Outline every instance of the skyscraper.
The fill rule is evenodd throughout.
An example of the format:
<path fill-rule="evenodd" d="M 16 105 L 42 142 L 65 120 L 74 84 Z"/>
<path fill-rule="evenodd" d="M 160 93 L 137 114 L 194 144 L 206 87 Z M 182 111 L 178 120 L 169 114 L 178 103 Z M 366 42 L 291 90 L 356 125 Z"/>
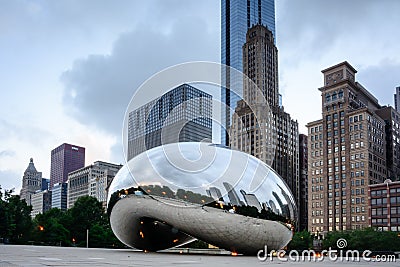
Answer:
<path fill-rule="evenodd" d="M 299 231 L 308 230 L 308 144 L 308 140 L 307 135 L 301 134 L 299 136 L 299 195 Z"/>
<path fill-rule="evenodd" d="M 128 160 L 147 150 L 164 144 L 178 142 L 198 142 L 206 140 L 210 143 L 212 138 L 212 96 L 194 87 L 187 84 L 183 84 L 165 93 L 160 97 L 134 110 L 129 113 L 128 132 Z"/>
<path fill-rule="evenodd" d="M 64 143 L 51 151 L 51 159 L 50 182 L 50 189 L 51 191 L 55 183 L 65 183 L 68 177 L 68 173 L 76 170 L 85 166 L 85 148 L 74 145 Z"/>
<path fill-rule="evenodd" d="M 242 47 L 246 41 L 246 34 L 249 28 L 257 24 L 267 26 L 275 38 L 275 7 L 274 0 L 221 0 L 221 63 L 243 72 Z M 223 89 L 221 87 L 221 102 L 234 109 L 240 97 L 226 88 L 231 84 L 229 71 L 223 71 L 222 76 Z M 228 130 L 232 113 L 228 110 L 222 110 L 222 122 Z M 221 144 L 229 145 L 228 135 L 223 128 L 221 134 Z"/>
<path fill-rule="evenodd" d="M 324 86 L 320 88 L 322 103 L 322 119 L 308 123 L 309 148 L 308 157 L 308 194 L 309 198 L 308 205 L 308 230 L 315 234 L 323 234 L 329 231 L 342 230 L 360 229 L 368 226 L 368 185 L 381 183 L 387 178 L 385 132 L 385 122 L 376 112 L 381 108 L 377 99 L 360 84 L 355 79 L 356 70 L 347 62 L 343 62 L 322 71 L 324 78 Z"/>
<path fill-rule="evenodd" d="M 41 190 L 42 186 L 42 173 L 37 171 L 35 167 L 33 162 L 33 158 L 31 158 L 28 166 L 24 173 L 22 183 L 22 187 L 20 193 L 20 195 L 21 199 L 25 199 L 28 205 L 31 205 L 31 195 L 35 193 L 37 190 Z"/>
<path fill-rule="evenodd" d="M 244 74 L 248 76 L 252 82 L 244 81 L 243 86 L 243 100 L 238 101 L 235 113 L 232 117 L 232 124 L 229 130 L 231 138 L 229 145 L 234 148 L 255 156 L 269 165 L 281 176 L 288 185 L 294 195 L 297 205 L 299 205 L 299 155 L 298 132 L 298 125 L 297 121 L 293 120 L 290 115 L 284 111 L 284 107 L 280 105 L 278 85 L 278 53 L 272 33 L 265 26 L 259 25 L 255 25 L 249 29 L 247 33 L 246 42 L 243 46 L 243 66 Z M 258 86 L 256 89 L 252 83 Z"/>
<path fill-rule="evenodd" d="M 394 95 L 394 106 L 396 111 L 400 112 L 400 86 L 396 87 L 395 91 L 396 89 L 396 91 Z"/>

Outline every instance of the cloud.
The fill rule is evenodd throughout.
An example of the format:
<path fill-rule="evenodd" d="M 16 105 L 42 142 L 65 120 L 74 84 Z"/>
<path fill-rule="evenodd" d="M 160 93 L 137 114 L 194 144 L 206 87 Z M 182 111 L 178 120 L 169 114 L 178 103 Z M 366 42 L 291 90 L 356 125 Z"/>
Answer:
<path fill-rule="evenodd" d="M 394 36 L 392 32 L 397 32 L 400 21 L 398 14 L 400 2 L 395 0 L 385 0 L 381 1 L 367 0 L 337 1 L 303 0 L 288 1 L 277 2 L 277 10 L 278 44 L 285 53 L 284 60 L 293 63 L 299 60 L 309 60 L 318 61 L 322 57 L 332 57 L 330 50 L 340 47 L 335 53 L 338 57 L 351 57 L 355 58 L 362 55 L 365 60 L 371 60 L 378 49 L 389 49 L 396 53 L 399 43 L 392 42 L 394 38 L 399 40 L 399 36 Z M 365 53 L 370 53 L 366 58 Z"/>
<path fill-rule="evenodd" d="M 299 120 L 300 132 L 306 133 L 306 124 L 321 117 L 321 97 L 318 88 L 323 86 L 323 77 L 320 71 L 343 61 L 347 61 L 358 70 L 356 79 L 377 97 L 381 104 L 392 104 L 394 87 L 398 81 L 400 58 L 398 51 L 400 36 L 392 33 L 397 31 L 400 24 L 400 17 L 397 12 L 400 8 L 400 1 L 390 0 L 376 1 L 372 0 L 332 1 L 308 0 L 284 1 L 276 1 L 277 21 L 277 43 L 279 51 L 280 89 L 283 96 L 283 104 L 292 117 Z M 304 103 L 312 103 L 310 106 Z"/>
<path fill-rule="evenodd" d="M 22 184 L 22 175 L 16 172 L 7 170 L 0 170 L 0 185 L 3 190 L 5 189 L 9 190 L 13 188 L 17 190 L 15 191 L 18 195 Z"/>
<path fill-rule="evenodd" d="M 91 55 L 86 58 L 75 61 L 72 67 L 61 75 L 61 80 L 65 86 L 64 90 L 63 101 L 65 111 L 83 124 L 93 125 L 112 134 L 121 135 L 124 112 L 134 92 L 147 78 L 166 67 L 187 61 L 202 60 L 219 61 L 219 32 L 209 30 L 206 21 L 200 18 L 183 16 L 174 22 L 170 32 L 166 33 L 160 32 L 155 29 L 150 29 L 143 25 L 130 32 L 121 35 L 114 44 L 110 55 Z"/>
<path fill-rule="evenodd" d="M 11 157 L 15 156 L 15 151 L 11 150 L 2 150 L 4 151 L 0 151 L 0 158 L 5 157 Z"/>
<path fill-rule="evenodd" d="M 380 62 L 376 65 L 368 66 L 364 68 L 360 68 L 358 74 L 357 72 L 359 82 L 376 97 L 381 105 L 389 105 L 394 106 L 394 102 L 393 95 L 395 92 L 395 87 L 400 86 L 399 72 L 400 74 L 400 62 L 395 62 L 389 59 L 385 59 Z"/>

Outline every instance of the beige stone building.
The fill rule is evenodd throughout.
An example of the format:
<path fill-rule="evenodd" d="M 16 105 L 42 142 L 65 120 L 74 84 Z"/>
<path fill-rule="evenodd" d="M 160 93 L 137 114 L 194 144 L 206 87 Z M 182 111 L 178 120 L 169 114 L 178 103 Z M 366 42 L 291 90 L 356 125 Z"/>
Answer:
<path fill-rule="evenodd" d="M 33 162 L 33 158 L 31 158 L 28 166 L 24 173 L 22 181 L 22 187 L 20 193 L 20 197 L 21 199 L 25 199 L 27 204 L 31 206 L 31 195 L 42 188 L 42 172 L 37 171 Z"/>
<path fill-rule="evenodd" d="M 47 190 L 41 191 L 38 190 L 37 192 L 31 195 L 31 207 L 32 205 L 31 217 L 33 218 L 37 215 L 41 213 L 42 214 L 51 209 L 52 205 L 51 199 L 52 195 L 52 192 Z"/>
<path fill-rule="evenodd" d="M 322 119 L 308 123 L 308 194 L 309 198 L 308 227 L 313 234 L 323 234 L 328 231 L 339 230 L 360 229 L 368 226 L 368 185 L 382 183 L 387 177 L 386 164 L 385 121 L 375 113 L 381 108 L 377 99 L 355 80 L 356 70 L 347 62 L 343 62 L 322 71 L 324 78 L 324 86 L 320 88 L 322 101 Z"/>
<path fill-rule="evenodd" d="M 68 178 L 67 209 L 71 208 L 75 203 L 78 198 L 82 196 L 92 196 L 96 198 L 103 203 L 103 207 L 105 207 L 107 198 L 107 189 L 112 180 L 122 165 L 118 165 L 110 163 L 99 161 L 95 161 L 92 165 L 79 169 L 68 174 Z"/>

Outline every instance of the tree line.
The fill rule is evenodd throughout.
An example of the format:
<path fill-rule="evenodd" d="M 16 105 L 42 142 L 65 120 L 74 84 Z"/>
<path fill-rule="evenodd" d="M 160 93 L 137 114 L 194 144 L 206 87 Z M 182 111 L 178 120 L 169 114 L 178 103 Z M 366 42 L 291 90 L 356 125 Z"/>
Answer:
<path fill-rule="evenodd" d="M 361 251 L 365 250 L 378 251 L 384 251 L 391 252 L 400 251 L 400 233 L 388 231 L 379 231 L 373 228 L 366 228 L 358 230 L 338 231 L 328 232 L 322 241 L 320 249 L 330 249 L 357 250 Z M 314 238 L 310 232 L 306 231 L 303 231 L 295 233 L 291 241 L 288 245 L 288 250 L 304 250 L 315 249 L 313 244 Z M 338 248 L 337 241 L 342 238 L 344 238 L 347 243 L 345 248 Z"/>
<path fill-rule="evenodd" d="M 8 190 L 2 191 L 0 186 L 0 240 L 6 243 L 19 244 L 35 244 L 46 245 L 69 246 L 86 246 L 86 242 L 87 228 L 89 231 L 89 247 L 99 247 L 120 248 L 125 247 L 115 236 L 112 232 L 107 214 L 105 213 L 101 203 L 96 198 L 89 196 L 85 196 L 78 198 L 73 207 L 65 211 L 63 211 L 57 208 L 53 208 L 42 214 L 38 214 L 32 220 L 31 215 L 32 207 L 27 205 L 26 200 L 21 200 L 19 195 L 12 195 L 12 191 Z"/>
<path fill-rule="evenodd" d="M 125 247 L 115 236 L 112 232 L 107 214 L 105 213 L 101 203 L 96 198 L 89 196 L 85 196 L 78 198 L 73 207 L 65 211 L 55 208 L 53 208 L 42 214 L 38 214 L 33 220 L 30 215 L 32 207 L 27 205 L 26 200 L 21 200 L 19 195 L 13 195 L 11 190 L 2 191 L 0 186 L 0 241 L 16 244 L 33 244 L 67 246 L 86 246 L 86 239 L 87 229 L 89 229 L 89 247 L 97 247 L 120 248 Z M 326 249 L 330 248 L 337 249 L 337 239 L 344 238 L 347 242 L 347 247 L 344 249 L 352 249 L 378 251 L 399 251 L 400 245 L 400 233 L 396 232 L 381 231 L 371 228 L 347 231 L 337 231 L 329 232 L 322 241 L 321 248 Z M 314 238 L 309 231 L 302 231 L 294 234 L 293 238 L 286 248 L 290 250 L 304 250 L 313 249 L 313 242 Z M 201 241 L 192 243 L 189 247 L 198 247 L 204 248 L 208 245 Z M 249 216 L 250 211 L 244 210 L 244 215 Z"/>

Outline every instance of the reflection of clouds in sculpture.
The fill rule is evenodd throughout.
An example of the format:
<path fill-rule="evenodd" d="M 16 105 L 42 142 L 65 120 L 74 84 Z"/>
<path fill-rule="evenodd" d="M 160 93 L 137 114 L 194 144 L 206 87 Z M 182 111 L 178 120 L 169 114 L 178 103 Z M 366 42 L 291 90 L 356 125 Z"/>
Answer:
<path fill-rule="evenodd" d="M 213 155 L 213 161 L 205 168 L 200 171 L 194 171 L 192 162 L 187 164 L 192 168 L 188 171 L 182 168 L 186 163 L 180 163 L 180 168 L 176 168 L 165 155 L 164 151 L 168 150 L 170 155 L 181 153 L 181 157 L 188 159 L 208 160 L 208 157 L 201 157 L 199 151 L 199 143 L 186 142 L 177 144 L 171 144 L 154 148 L 139 155 L 128 162 L 128 166 L 124 166 L 113 182 L 110 188 L 110 193 L 116 190 L 133 186 L 154 184 L 167 186 L 176 192 L 179 188 L 209 197 L 208 189 L 217 188 L 225 202 L 234 205 L 241 205 L 247 201 L 242 194 L 237 194 L 242 190 L 256 197 L 260 204 L 264 203 L 280 214 L 284 214 L 291 220 L 295 220 L 296 209 L 293 196 L 285 183 L 269 166 L 252 156 L 242 152 L 204 143 L 201 145 L 202 155 L 209 153 Z"/>
<path fill-rule="evenodd" d="M 213 154 L 213 160 L 207 162 L 208 166 L 196 172 L 193 167 L 202 166 L 202 162 L 188 164 L 189 171 L 184 170 L 185 163 L 181 163 L 178 169 L 167 157 L 163 151 L 169 150 L 170 155 L 181 153 L 180 157 L 189 160 L 193 159 L 200 161 L 208 157 L 201 157 L 199 151 L 199 143 L 187 143 L 171 144 L 154 148 L 137 156 L 129 161 L 116 176 L 109 189 L 109 209 L 113 230 L 117 236 L 127 245 L 146 249 L 146 244 L 153 244 L 156 240 L 151 241 L 147 240 L 144 244 L 132 237 L 124 239 L 132 227 L 120 217 L 129 212 L 131 220 L 140 220 L 141 216 L 150 217 L 165 223 L 165 229 L 181 226 L 179 234 L 182 238 L 187 235 L 192 236 L 222 247 L 227 247 L 222 237 L 211 237 L 198 226 L 191 227 L 190 222 L 194 220 L 205 220 L 222 231 L 241 231 L 254 234 L 255 238 L 253 248 L 264 242 L 272 242 L 277 249 L 286 244 L 290 240 L 291 232 L 284 224 L 277 224 L 269 220 L 276 220 L 286 223 L 294 223 L 296 219 L 296 208 L 293 196 L 284 181 L 267 165 L 254 157 L 242 152 L 210 144 L 202 144 L 201 152 L 203 156 L 208 153 Z M 221 221 L 214 218 L 205 210 L 216 212 L 225 219 Z M 271 233 L 271 237 L 265 236 L 272 226 L 277 228 L 280 234 Z M 261 223 L 266 228 L 253 229 L 251 225 Z M 140 206 L 145 204 L 158 206 L 153 210 Z M 233 230 L 229 230 L 227 219 L 232 221 Z M 147 249 L 161 249 L 158 245 Z M 241 242 L 234 239 L 229 243 Z M 135 207 L 127 205 L 128 200 Z M 185 219 L 189 220 L 186 224 L 182 223 Z M 265 231 L 257 234 L 253 231 Z M 237 248 L 246 249 L 237 244 Z M 184 238 L 185 242 L 190 239 Z"/>

